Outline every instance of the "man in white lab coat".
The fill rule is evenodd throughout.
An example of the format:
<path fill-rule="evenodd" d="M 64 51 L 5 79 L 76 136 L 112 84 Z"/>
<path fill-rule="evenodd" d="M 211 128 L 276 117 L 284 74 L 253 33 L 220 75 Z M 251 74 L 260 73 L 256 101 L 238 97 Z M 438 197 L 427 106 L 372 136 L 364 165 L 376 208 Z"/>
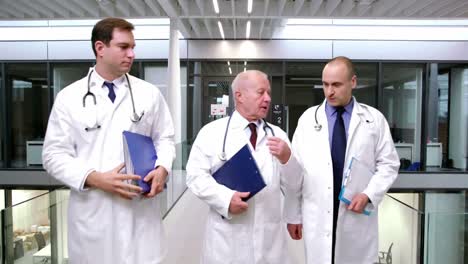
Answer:
<path fill-rule="evenodd" d="M 292 147 L 296 158 L 304 168 L 303 179 L 287 186 L 286 191 L 285 215 L 288 222 L 288 231 L 293 239 L 300 239 L 304 234 L 307 263 L 322 264 L 370 264 L 377 260 L 378 246 L 378 205 L 398 175 L 399 161 L 387 123 L 383 115 L 376 109 L 364 104 L 358 103 L 352 95 L 352 90 L 357 86 L 357 80 L 352 63 L 347 57 L 337 57 L 326 64 L 322 74 L 323 90 L 326 98 L 322 104 L 309 108 L 300 118 L 293 139 Z M 343 174 L 354 157 L 369 173 L 359 172 L 350 181 L 364 182 L 362 190 L 358 190 L 348 205 L 338 200 L 343 181 Z M 369 216 L 362 214 L 365 208 L 373 210 Z"/>
<path fill-rule="evenodd" d="M 70 263 L 105 264 L 128 263 L 161 263 L 166 253 L 158 199 L 156 195 L 162 191 L 175 154 L 173 138 L 174 132 L 172 120 L 165 101 L 158 89 L 149 83 L 128 74 L 133 63 L 135 42 L 132 31 L 134 26 L 125 20 L 117 18 L 107 18 L 98 22 L 94 27 L 92 33 L 92 45 L 96 58 L 96 64 L 86 77 L 63 89 L 57 96 L 50 116 L 44 144 L 43 155 L 44 167 L 50 175 L 65 183 L 71 189 L 68 212 L 68 254 Z M 123 166 L 123 145 L 122 133 L 125 129 L 152 137 L 158 156 L 154 169 L 147 175 L 140 175 L 152 185 L 148 194 L 141 194 L 141 188 L 128 183 L 128 180 L 140 179 L 140 176 L 121 173 Z"/>
<path fill-rule="evenodd" d="M 285 225 L 282 219 L 281 209 L 283 200 L 281 190 L 290 180 L 286 170 L 293 170 L 299 166 L 291 154 L 287 135 L 278 127 L 266 123 L 263 119 L 267 114 L 271 100 L 271 88 L 267 77 L 263 72 L 251 70 L 238 74 L 232 84 L 232 89 L 236 109 L 232 115 L 209 123 L 200 130 L 192 148 L 187 165 L 187 185 L 194 194 L 209 205 L 210 209 L 206 226 L 201 263 L 205 264 L 234 263 L 250 264 L 257 263 L 276 263 L 281 264 L 288 263 Z M 225 151 L 226 158 L 230 159 L 244 144 L 248 144 L 266 182 L 266 187 L 246 202 L 241 199 L 247 197 L 250 193 L 238 192 L 216 182 L 212 175 L 223 163 L 221 155 Z M 225 149 L 222 148 L 225 139 Z"/>

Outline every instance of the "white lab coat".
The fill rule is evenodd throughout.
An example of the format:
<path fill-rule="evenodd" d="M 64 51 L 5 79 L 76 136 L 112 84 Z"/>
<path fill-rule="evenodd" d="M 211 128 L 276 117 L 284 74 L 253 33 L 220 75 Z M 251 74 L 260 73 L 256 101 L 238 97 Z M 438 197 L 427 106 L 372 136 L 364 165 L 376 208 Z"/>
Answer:
<path fill-rule="evenodd" d="M 187 165 L 187 185 L 194 194 L 209 205 L 210 209 L 207 220 L 202 252 L 201 263 L 206 264 L 231 264 L 276 263 L 280 264 L 289 263 L 287 250 L 285 224 L 282 220 L 282 204 L 283 200 L 280 188 L 287 184 L 287 176 L 282 173 L 287 166 L 293 162 L 291 158 L 285 166 L 271 155 L 266 144 L 267 138 L 272 135 L 267 127 L 267 136 L 263 128 L 263 123 L 258 130 L 257 147 L 253 150 L 245 131 L 249 122 L 236 111 L 232 116 L 226 141 L 226 154 L 227 160 L 246 144 L 250 146 L 267 186 L 248 201 L 249 207 L 247 211 L 239 215 L 232 215 L 228 213 L 229 204 L 234 191 L 216 182 L 212 175 L 223 163 L 219 158 L 221 151 L 228 117 L 211 122 L 201 129 L 193 145 Z M 280 128 L 270 125 L 276 136 L 289 143 L 287 136 Z"/>
<path fill-rule="evenodd" d="M 68 212 L 68 246 L 70 263 L 90 264 L 143 263 L 152 264 L 161 263 L 166 253 L 166 249 L 160 211 L 159 198 L 126 200 L 119 196 L 96 189 L 84 188 L 85 179 L 92 170 L 104 172 L 112 169 L 124 161 L 123 155 L 122 130 L 129 130 L 153 137 L 158 156 L 155 166 L 162 166 L 170 171 L 175 154 L 173 138 L 174 133 L 172 120 L 166 104 L 159 90 L 151 84 L 129 75 L 137 113 L 145 112 L 140 123 L 133 124 L 129 117 L 133 113 L 130 95 L 125 81 L 122 93 L 118 93 L 114 104 L 109 100 L 106 90 L 102 88 L 103 79 L 94 71 L 91 80 L 91 92 L 95 94 L 97 102 L 96 107 L 89 95 L 84 109 L 83 106 L 83 97 L 87 91 L 87 77 L 68 86 L 58 93 L 50 116 L 43 151 L 43 164 L 48 173 L 71 188 Z M 84 128 L 97 118 L 102 128 L 86 132 Z"/>
<path fill-rule="evenodd" d="M 395 149 L 388 125 L 383 115 L 374 108 L 354 101 L 354 107 L 349 125 L 345 163 L 345 169 L 353 156 L 365 164 L 370 170 L 375 172 L 371 179 L 364 179 L 369 182 L 363 193 L 367 194 L 375 210 L 368 216 L 348 211 L 343 203 L 340 204 L 337 228 L 335 259 L 335 264 L 370 264 L 377 260 L 378 246 L 378 207 L 383 197 L 398 175 L 399 159 Z M 290 223 L 303 223 L 303 234 L 305 242 L 307 264 L 331 264 L 333 212 L 333 171 L 329 140 L 328 124 L 326 116 L 324 102 L 317 111 L 317 119 L 322 128 L 319 132 L 315 130 L 315 113 L 317 106 L 309 108 L 300 118 L 293 139 L 293 150 L 299 163 L 304 167 L 303 181 L 297 181 L 292 189 L 286 189 L 286 196 L 285 211 L 286 221 Z"/>

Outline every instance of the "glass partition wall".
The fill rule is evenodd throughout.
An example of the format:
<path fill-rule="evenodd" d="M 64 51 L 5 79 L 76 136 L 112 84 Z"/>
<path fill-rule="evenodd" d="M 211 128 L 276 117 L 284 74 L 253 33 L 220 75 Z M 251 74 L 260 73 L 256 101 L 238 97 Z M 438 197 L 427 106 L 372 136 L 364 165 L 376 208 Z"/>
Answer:
<path fill-rule="evenodd" d="M 355 61 L 358 85 L 353 93 L 358 101 L 378 108 L 387 118 L 402 164 L 401 170 L 408 171 L 426 170 L 430 171 L 451 170 L 458 171 L 467 169 L 468 140 L 465 131 L 468 122 L 465 117 L 468 111 L 466 93 L 467 66 L 463 64 L 368 62 Z M 309 107 L 320 103 L 324 100 L 322 88 L 321 75 L 325 61 L 274 61 L 224 60 L 222 61 L 192 61 L 187 64 L 181 63 L 182 126 L 183 130 L 181 141 L 192 141 L 202 126 L 215 119 L 232 110 L 233 102 L 230 92 L 230 84 L 237 73 L 250 69 L 258 69 L 268 73 L 272 86 L 272 108 L 267 120 L 283 128 L 292 139 L 300 115 Z M 0 83 L 6 85 L 0 89 L 4 101 L 0 134 L 4 141 L 0 141 L 0 164 L 5 168 L 24 168 L 41 169 L 40 154 L 50 108 L 56 93 L 72 82 L 85 76 L 93 64 L 92 60 L 81 62 L 61 62 L 39 63 L 35 62 L 3 63 L 0 78 L 5 77 Z M 142 77 L 155 84 L 160 88 L 163 94 L 167 95 L 167 62 L 149 61 L 134 62 L 131 74 Z"/>
<path fill-rule="evenodd" d="M 381 110 L 387 119 L 395 145 L 400 158 L 402 170 L 421 170 L 421 118 L 424 65 L 420 64 L 407 64 L 385 63 L 382 66 L 382 106 Z"/>
<path fill-rule="evenodd" d="M 10 145 L 9 149 L 10 163 L 11 167 L 19 168 L 41 166 L 41 154 L 39 149 L 37 148 L 38 142 L 42 142 L 45 134 L 49 112 L 49 103 L 50 105 L 46 63 L 8 63 L 6 67 L 5 79 L 8 110 L 10 123 L 7 127 L 10 137 L 9 141 Z"/>
<path fill-rule="evenodd" d="M 468 151 L 468 134 L 466 133 L 468 126 L 468 65 L 464 64 L 444 64 L 430 63 L 431 76 L 428 90 L 427 119 L 427 170 L 436 171 L 465 171 L 468 167 L 467 163 Z"/>
<path fill-rule="evenodd" d="M 6 119 L 7 119 L 6 110 L 5 89 L 4 89 L 3 68 L 4 63 L 0 63 L 0 119 L 5 121 L 1 122 L 0 123 L 0 168 L 6 167 L 5 166 L 5 155 L 6 139 L 4 131 L 5 131 Z"/>

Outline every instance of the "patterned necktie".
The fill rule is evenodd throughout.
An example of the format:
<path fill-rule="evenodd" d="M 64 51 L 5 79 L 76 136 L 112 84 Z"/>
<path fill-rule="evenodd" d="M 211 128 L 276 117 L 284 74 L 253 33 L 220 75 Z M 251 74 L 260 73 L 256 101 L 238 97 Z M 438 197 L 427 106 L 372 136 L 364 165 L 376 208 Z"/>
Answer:
<path fill-rule="evenodd" d="M 252 123 L 248 123 L 250 124 L 248 125 L 251 131 L 250 141 L 254 149 L 256 148 L 257 135 L 256 124 Z"/>
<path fill-rule="evenodd" d="M 112 102 L 113 103 L 114 103 L 116 96 L 114 89 L 114 84 L 111 82 L 104 82 L 104 84 L 108 87 L 109 91 L 108 96 Z"/>
<path fill-rule="evenodd" d="M 336 119 L 333 130 L 331 152 L 333 167 L 333 177 L 334 189 L 333 204 L 334 208 L 333 213 L 333 227 L 332 250 L 332 263 L 334 263 L 334 254 L 336 235 L 336 228 L 338 216 L 339 202 L 338 197 L 341 189 L 343 169 L 345 159 L 346 145 L 346 135 L 344 123 L 342 115 L 345 110 L 343 107 L 338 107 L 336 110 Z"/>

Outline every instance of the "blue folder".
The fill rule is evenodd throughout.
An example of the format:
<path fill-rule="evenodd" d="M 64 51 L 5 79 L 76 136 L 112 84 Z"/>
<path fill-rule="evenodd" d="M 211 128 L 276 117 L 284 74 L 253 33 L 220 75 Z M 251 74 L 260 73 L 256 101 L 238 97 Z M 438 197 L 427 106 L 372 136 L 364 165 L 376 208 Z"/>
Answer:
<path fill-rule="evenodd" d="M 254 158 L 251 153 L 247 144 L 238 151 L 238 152 L 222 165 L 213 175 L 214 179 L 219 183 L 233 190 L 240 192 L 250 192 L 249 196 L 242 200 L 246 201 L 252 197 L 266 186 L 266 185 Z"/>
<path fill-rule="evenodd" d="M 142 180 L 148 173 L 154 169 L 155 161 L 157 160 L 157 156 L 153 141 L 150 137 L 136 133 L 125 131 L 123 132 L 124 154 L 126 170 L 128 174 L 133 174 L 141 176 L 142 178 L 132 183 L 142 188 L 144 193 L 148 193 L 151 188 L 151 184 Z"/>

